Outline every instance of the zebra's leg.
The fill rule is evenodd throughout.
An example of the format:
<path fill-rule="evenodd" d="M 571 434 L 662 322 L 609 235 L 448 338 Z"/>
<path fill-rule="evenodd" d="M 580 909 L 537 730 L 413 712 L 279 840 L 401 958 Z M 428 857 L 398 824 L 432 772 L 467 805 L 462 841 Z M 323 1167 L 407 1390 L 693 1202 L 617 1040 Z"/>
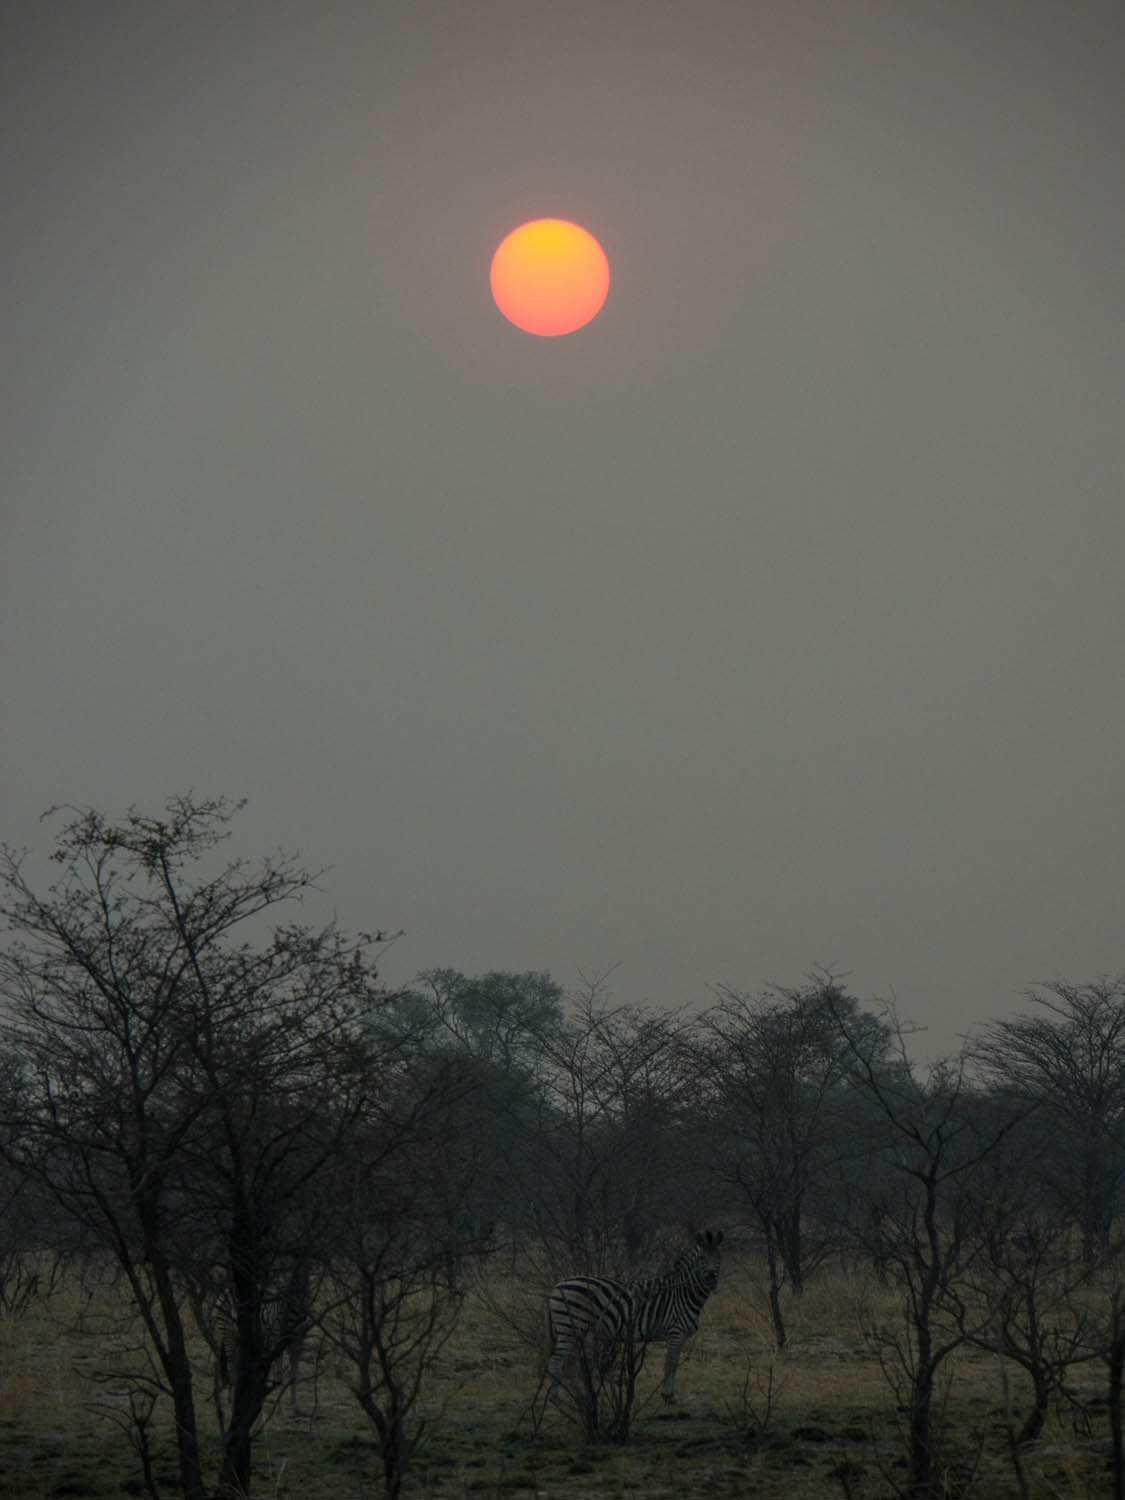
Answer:
<path fill-rule="evenodd" d="M 661 1395 L 664 1402 L 670 1404 L 675 1402 L 675 1376 L 684 1340 L 683 1332 L 669 1331 L 666 1338 L 666 1353 L 663 1378 L 661 1386 Z"/>
<path fill-rule="evenodd" d="M 546 1315 L 546 1330 L 550 1354 L 541 1369 L 540 1381 L 532 1403 L 533 1413 L 541 1395 L 543 1403 L 539 1417 L 534 1418 L 534 1425 L 537 1433 L 539 1422 L 549 1403 L 558 1400 L 557 1389 L 563 1374 L 570 1351 L 570 1346 L 563 1330 L 556 1327 L 549 1306 Z"/>
<path fill-rule="evenodd" d="M 544 1368 L 540 1389 L 545 1389 L 544 1402 L 544 1411 L 549 1403 L 559 1404 L 559 1388 L 566 1370 L 572 1350 L 567 1342 L 561 1340 L 556 1343 Z"/>
<path fill-rule="evenodd" d="M 540 1379 L 530 1405 L 533 1433 L 538 1437 L 542 1421 L 550 1404 L 559 1404 L 558 1390 L 568 1352 L 565 1347 L 561 1350 L 556 1346 L 541 1371 Z"/>

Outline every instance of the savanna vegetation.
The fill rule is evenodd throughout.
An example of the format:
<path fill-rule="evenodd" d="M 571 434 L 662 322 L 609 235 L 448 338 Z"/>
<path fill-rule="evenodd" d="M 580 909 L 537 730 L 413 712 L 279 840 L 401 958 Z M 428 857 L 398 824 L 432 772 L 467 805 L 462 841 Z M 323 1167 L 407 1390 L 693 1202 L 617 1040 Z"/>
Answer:
<path fill-rule="evenodd" d="M 831 972 L 758 994 L 722 989 L 703 1010 L 658 1012 L 614 1005 L 603 978 L 567 995 L 544 973 L 425 971 L 407 990 L 387 990 L 376 969 L 386 938 L 294 921 L 314 876 L 283 855 L 253 863 L 224 856 L 234 805 L 179 797 L 156 814 L 61 813 L 51 870 L 33 875 L 33 857 L 6 850 L 0 872 L 7 935 L 0 963 L 0 1492 L 5 1495 L 364 1496 L 404 1494 L 898 1496 L 1124 1496 L 1125 1286 L 1121 1193 L 1125 1162 L 1125 979 L 1038 987 L 1022 1014 L 991 1025 L 959 1055 L 920 1071 L 891 1009 L 861 1004 Z M 632 1281 L 667 1269 L 704 1226 L 724 1230 L 722 1276 L 681 1369 L 676 1406 L 659 1402 L 660 1350 L 604 1338 L 549 1401 L 541 1399 L 544 1294 L 571 1272 Z"/>

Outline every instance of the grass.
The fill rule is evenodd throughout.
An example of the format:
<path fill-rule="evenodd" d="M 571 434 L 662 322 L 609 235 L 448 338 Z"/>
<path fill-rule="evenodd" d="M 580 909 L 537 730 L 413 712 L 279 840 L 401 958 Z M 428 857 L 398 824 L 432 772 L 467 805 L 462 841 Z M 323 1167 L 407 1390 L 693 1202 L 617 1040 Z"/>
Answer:
<path fill-rule="evenodd" d="M 677 1407 L 665 1409 L 657 1395 L 663 1351 L 654 1348 L 641 1377 L 633 1440 L 627 1448 L 589 1446 L 553 1408 L 536 1439 L 527 1411 L 537 1380 L 538 1297 L 512 1280 L 490 1281 L 471 1297 L 455 1337 L 433 1364 L 424 1393 L 425 1432 L 406 1486 L 417 1497 L 510 1497 L 514 1500 L 595 1500 L 603 1497 L 760 1496 L 768 1500 L 887 1500 L 903 1481 L 901 1417 L 857 1313 L 863 1302 L 890 1324 L 896 1317 L 893 1297 L 858 1275 L 823 1272 L 788 1311 L 791 1342 L 782 1355 L 773 1348 L 762 1277 L 754 1262 L 732 1256 L 679 1371 Z M 85 1300 L 72 1287 L 0 1325 L 0 1494 L 13 1500 L 141 1494 L 140 1467 L 122 1425 L 128 1406 L 128 1382 L 111 1374 L 135 1359 L 131 1325 L 109 1301 Z M 265 1424 L 256 1449 L 255 1495 L 283 1500 L 366 1500 L 379 1494 L 378 1444 L 330 1360 L 303 1392 L 301 1416 L 282 1408 Z M 1020 1494 L 1006 1442 L 1006 1410 L 1027 1401 L 1024 1377 L 989 1354 L 965 1349 L 949 1359 L 942 1388 L 942 1453 L 950 1464 L 949 1494 L 1003 1500 Z M 1056 1417 L 1023 1460 L 1029 1497 L 1093 1500 L 1109 1492 L 1104 1403 L 1089 1434 Z M 158 1413 L 157 1476 L 176 1492 L 167 1410 Z M 1076 1372 L 1074 1384 L 1096 1396 L 1105 1368 L 1091 1364 Z M 209 1388 L 201 1378 L 201 1406 Z"/>

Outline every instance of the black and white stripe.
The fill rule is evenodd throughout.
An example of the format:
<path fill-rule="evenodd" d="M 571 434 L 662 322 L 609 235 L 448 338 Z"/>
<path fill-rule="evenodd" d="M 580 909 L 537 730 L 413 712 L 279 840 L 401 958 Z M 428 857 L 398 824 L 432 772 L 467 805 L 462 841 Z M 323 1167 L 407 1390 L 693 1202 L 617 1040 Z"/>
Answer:
<path fill-rule="evenodd" d="M 552 1347 L 546 1373 L 552 1388 L 561 1378 L 567 1363 L 590 1331 L 609 1331 L 617 1338 L 631 1338 L 641 1345 L 653 1341 L 665 1341 L 666 1355 L 661 1391 L 664 1401 L 673 1402 L 675 1374 L 683 1344 L 697 1330 L 703 1305 L 717 1286 L 723 1232 L 698 1234 L 696 1243 L 665 1276 L 629 1283 L 601 1277 L 572 1277 L 558 1284 L 548 1296 L 548 1323 Z"/>
<path fill-rule="evenodd" d="M 212 1320 L 212 1339 L 216 1361 L 216 1392 L 234 1385 L 242 1362 L 254 1362 L 270 1373 L 266 1377 L 270 1388 L 284 1387 L 295 1409 L 299 1369 L 304 1343 L 311 1326 L 311 1319 L 306 1301 L 295 1299 L 289 1287 L 284 1294 L 267 1296 L 248 1308 L 241 1323 L 235 1305 L 224 1297 L 215 1309 Z M 243 1330 L 248 1334 L 245 1344 L 240 1334 Z"/>

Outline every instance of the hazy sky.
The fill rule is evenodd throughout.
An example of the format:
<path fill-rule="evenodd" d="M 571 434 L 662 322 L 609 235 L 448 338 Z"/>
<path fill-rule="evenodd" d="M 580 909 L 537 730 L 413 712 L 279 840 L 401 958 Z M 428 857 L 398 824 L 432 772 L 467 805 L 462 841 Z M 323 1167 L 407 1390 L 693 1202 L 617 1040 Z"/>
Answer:
<path fill-rule="evenodd" d="M 16 0 L 0 22 L 4 360 L 0 448 L 5 529 L 2 838 L 40 844 L 39 812 L 53 802 L 154 808 L 177 790 L 250 797 L 239 843 L 300 849 L 345 925 L 407 929 L 383 970 L 396 983 L 423 967 L 549 969 L 564 985 L 616 963 L 614 998 L 664 1007 L 706 1001 L 710 984 L 796 983 L 817 962 L 850 972 L 855 994 L 888 994 L 943 1047 L 974 1020 L 1015 1009 L 1028 982 L 1122 972 L 1125 823 L 1125 6 L 1076 0 L 769 0 L 216 3 Z M 577 219 L 603 242 L 613 271 L 609 300 L 594 324 L 561 340 L 521 334 L 491 304 L 487 264 L 506 231 L 541 214 Z"/>

